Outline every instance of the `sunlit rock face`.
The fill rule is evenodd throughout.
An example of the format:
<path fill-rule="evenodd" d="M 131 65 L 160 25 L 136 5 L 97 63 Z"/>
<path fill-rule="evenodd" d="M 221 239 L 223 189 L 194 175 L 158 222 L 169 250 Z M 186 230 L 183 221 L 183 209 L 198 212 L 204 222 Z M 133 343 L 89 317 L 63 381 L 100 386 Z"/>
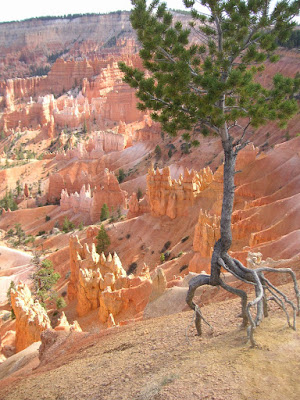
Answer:
<path fill-rule="evenodd" d="M 96 222 L 100 220 L 101 210 L 104 204 L 108 206 L 110 210 L 124 209 L 126 206 L 127 193 L 121 189 L 117 179 L 114 174 L 106 170 L 102 184 L 94 188 L 93 193 L 91 191 L 90 185 L 83 185 L 79 193 L 76 192 L 69 195 L 67 189 L 63 189 L 60 196 L 60 204 L 62 211 L 71 210 L 77 214 L 83 214 L 87 216 L 91 222 Z"/>
<path fill-rule="evenodd" d="M 199 172 L 192 170 L 185 169 L 184 176 L 180 175 L 179 179 L 177 180 L 171 178 L 170 168 L 166 167 L 161 172 L 158 168 L 156 171 L 152 168 L 148 171 L 147 180 L 147 192 L 151 213 L 152 215 L 159 216 L 166 215 L 173 219 L 179 216 L 184 216 L 188 215 L 188 210 L 194 203 L 194 201 L 201 191 L 208 187 L 208 185 L 213 181 L 213 174 L 209 167 L 205 168 Z"/>
<path fill-rule="evenodd" d="M 79 316 L 83 316 L 87 314 L 91 311 L 99 308 L 99 318 L 102 323 L 107 323 L 110 327 L 117 316 L 123 312 L 128 312 L 133 316 L 143 311 L 153 290 L 153 285 L 150 276 L 148 268 L 145 268 L 139 276 L 135 277 L 131 275 L 127 276 L 126 272 L 123 268 L 120 260 L 116 253 L 110 254 L 106 257 L 103 253 L 97 254 L 94 243 L 90 249 L 87 245 L 81 245 L 76 234 L 70 237 L 70 267 L 71 271 L 70 282 L 68 288 L 68 296 L 70 300 L 77 299 L 77 305 L 76 309 Z"/>
<path fill-rule="evenodd" d="M 33 300 L 30 290 L 26 284 L 20 283 L 16 288 L 11 290 L 11 302 L 16 318 L 16 351 L 18 352 L 24 349 L 33 343 L 40 340 L 41 332 L 52 327 L 45 309 L 41 306 L 39 302 Z"/>

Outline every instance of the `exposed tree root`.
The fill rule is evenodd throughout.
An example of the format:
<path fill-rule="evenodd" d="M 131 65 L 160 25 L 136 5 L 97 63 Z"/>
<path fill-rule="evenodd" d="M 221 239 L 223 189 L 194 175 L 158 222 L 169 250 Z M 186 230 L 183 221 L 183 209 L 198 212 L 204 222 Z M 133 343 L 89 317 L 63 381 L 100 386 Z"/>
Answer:
<path fill-rule="evenodd" d="M 231 293 L 235 294 L 241 298 L 242 315 L 244 327 L 248 326 L 247 330 L 248 338 L 252 347 L 256 345 L 254 338 L 254 330 L 260 324 L 264 317 L 268 317 L 267 301 L 273 300 L 280 306 L 286 315 L 288 326 L 296 330 L 296 316 L 300 309 L 300 294 L 295 274 L 291 268 L 274 268 L 262 267 L 255 269 L 246 268 L 241 262 L 229 256 L 227 253 L 221 254 L 219 241 L 217 242 L 214 249 L 211 266 L 211 275 L 207 275 L 201 274 L 191 279 L 186 299 L 187 304 L 195 311 L 195 324 L 198 335 L 202 334 L 201 320 L 203 320 L 211 329 L 210 324 L 204 318 L 199 307 L 195 304 L 193 300 L 196 289 L 204 285 L 219 286 Z M 291 275 L 294 285 L 294 290 L 297 301 L 297 306 L 280 290 L 276 287 L 264 276 L 264 272 L 281 273 L 286 273 Z M 220 271 L 221 267 L 241 281 L 255 286 L 255 297 L 252 301 L 248 301 L 247 293 L 243 290 L 230 286 L 220 278 Z M 291 324 L 288 310 L 285 304 L 287 304 L 293 309 L 293 324 Z M 256 305 L 256 315 L 253 316 L 251 310 Z M 271 297 L 267 298 L 267 292 L 271 293 Z"/>

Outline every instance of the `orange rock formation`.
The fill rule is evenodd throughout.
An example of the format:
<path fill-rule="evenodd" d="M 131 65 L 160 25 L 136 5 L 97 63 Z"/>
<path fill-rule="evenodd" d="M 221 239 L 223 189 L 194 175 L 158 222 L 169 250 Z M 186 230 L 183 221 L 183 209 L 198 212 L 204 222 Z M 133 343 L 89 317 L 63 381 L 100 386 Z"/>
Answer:
<path fill-rule="evenodd" d="M 112 318 L 115 319 L 121 312 L 130 311 L 131 314 L 135 315 L 142 312 L 148 302 L 153 288 L 148 269 L 145 269 L 139 277 L 127 276 L 119 258 L 116 253 L 112 256 L 110 253 L 106 258 L 103 252 L 100 256 L 96 251 L 94 243 L 90 250 L 86 243 L 83 247 L 80 243 L 77 236 L 74 235 L 70 237 L 70 265 L 71 271 L 70 282 L 68 288 L 68 295 L 70 300 L 77 298 L 77 312 L 79 316 L 85 315 L 92 310 L 99 308 L 99 317 L 101 322 L 105 323 L 109 319 L 111 324 Z"/>
<path fill-rule="evenodd" d="M 108 170 L 105 170 L 104 178 L 101 185 L 95 187 L 92 194 L 89 184 L 87 187 L 83 185 L 79 194 L 76 192 L 69 195 L 66 189 L 62 189 L 60 204 L 62 210 L 72 210 L 75 214 L 82 213 L 88 215 L 91 222 L 96 222 L 100 220 L 102 206 L 105 204 L 111 209 L 117 210 L 119 208 L 126 208 L 127 193 L 121 189 L 118 181 L 114 174 L 109 172 Z"/>
<path fill-rule="evenodd" d="M 152 215 L 166 215 L 173 219 L 179 216 L 184 216 L 188 215 L 188 208 L 193 205 L 195 198 L 213 181 L 213 174 L 209 167 L 205 168 L 198 173 L 192 169 L 190 173 L 186 167 L 184 172 L 184 176 L 180 175 L 178 180 L 171 180 L 170 168 L 166 167 L 160 172 L 158 168 L 155 172 L 153 168 L 149 169 L 147 177 L 147 193 Z"/>
<path fill-rule="evenodd" d="M 20 283 L 16 288 L 11 290 L 11 302 L 16 318 L 16 351 L 18 352 L 24 349 L 33 343 L 40 340 L 40 335 L 42 331 L 51 327 L 50 321 L 45 310 L 38 301 L 34 302 L 31 296 L 31 293 L 27 285 Z"/>

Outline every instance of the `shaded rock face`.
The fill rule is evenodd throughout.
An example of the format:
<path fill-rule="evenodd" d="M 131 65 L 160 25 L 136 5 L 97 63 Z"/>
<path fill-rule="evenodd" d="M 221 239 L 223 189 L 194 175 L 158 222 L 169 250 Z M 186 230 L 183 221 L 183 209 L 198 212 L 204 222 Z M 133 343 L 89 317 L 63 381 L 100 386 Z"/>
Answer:
<path fill-rule="evenodd" d="M 64 312 L 62 312 L 57 325 L 54 329 L 56 331 L 61 331 L 70 332 L 74 331 L 78 332 L 82 332 L 82 330 L 79 324 L 76 320 L 71 324 L 69 324 L 69 323 Z"/>
<path fill-rule="evenodd" d="M 172 180 L 169 167 L 165 167 L 161 173 L 159 169 L 155 171 L 152 167 L 148 172 L 147 179 L 147 192 L 151 213 L 153 216 L 161 216 L 166 215 L 173 219 L 179 216 L 184 216 L 188 215 L 188 208 L 193 205 L 195 198 L 213 181 L 213 174 L 209 167 L 205 168 L 198 173 L 193 170 L 190 173 L 186 168 L 184 172 L 184 176 L 180 175 L 178 180 Z"/>
<path fill-rule="evenodd" d="M 11 302 L 16 318 L 16 351 L 19 352 L 35 342 L 40 341 L 41 332 L 52 327 L 51 326 L 50 321 L 45 310 L 38 301 L 34 302 L 31 296 L 31 293 L 27 285 L 20 283 L 16 288 L 16 290 L 11 289 Z"/>
<path fill-rule="evenodd" d="M 71 271 L 70 282 L 68 288 L 68 296 L 70 300 L 77 298 L 77 312 L 79 316 L 85 315 L 91 311 L 99 308 L 99 318 L 101 322 L 106 323 L 107 321 L 110 327 L 115 319 L 121 312 L 128 311 L 132 314 L 135 315 L 143 311 L 148 301 L 153 288 L 148 269 L 145 268 L 139 277 L 127 276 L 125 271 L 117 254 L 105 256 L 104 253 L 97 254 L 94 243 L 90 249 L 86 244 L 82 246 L 79 241 L 77 236 L 73 235 L 70 238 L 70 265 Z"/>

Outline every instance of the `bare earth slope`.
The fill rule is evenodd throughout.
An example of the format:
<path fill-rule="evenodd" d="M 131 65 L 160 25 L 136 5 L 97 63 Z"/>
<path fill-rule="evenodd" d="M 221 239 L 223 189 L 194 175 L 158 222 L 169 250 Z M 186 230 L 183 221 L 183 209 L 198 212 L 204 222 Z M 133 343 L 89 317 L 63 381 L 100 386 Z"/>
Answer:
<path fill-rule="evenodd" d="M 82 346 L 70 336 L 62 342 L 60 346 L 53 351 L 49 350 L 42 366 L 33 371 L 33 375 L 17 384 L 12 376 L 0 382 L 1 400 L 51 399 L 128 400 L 148 400 L 194 399 L 237 400 L 280 399 L 297 400 L 300 395 L 299 369 L 300 355 L 300 333 L 287 328 L 283 314 L 275 309 L 256 331 L 256 338 L 261 347 L 252 349 L 245 343 L 245 331 L 239 329 L 237 315 L 240 309 L 238 300 L 231 300 L 223 303 L 213 304 L 203 308 L 203 312 L 215 329 L 213 335 L 206 329 L 202 339 L 196 336 L 192 326 L 192 312 L 187 312 L 145 321 L 133 325 L 112 329 L 104 336 L 89 335 L 82 340 Z"/>

